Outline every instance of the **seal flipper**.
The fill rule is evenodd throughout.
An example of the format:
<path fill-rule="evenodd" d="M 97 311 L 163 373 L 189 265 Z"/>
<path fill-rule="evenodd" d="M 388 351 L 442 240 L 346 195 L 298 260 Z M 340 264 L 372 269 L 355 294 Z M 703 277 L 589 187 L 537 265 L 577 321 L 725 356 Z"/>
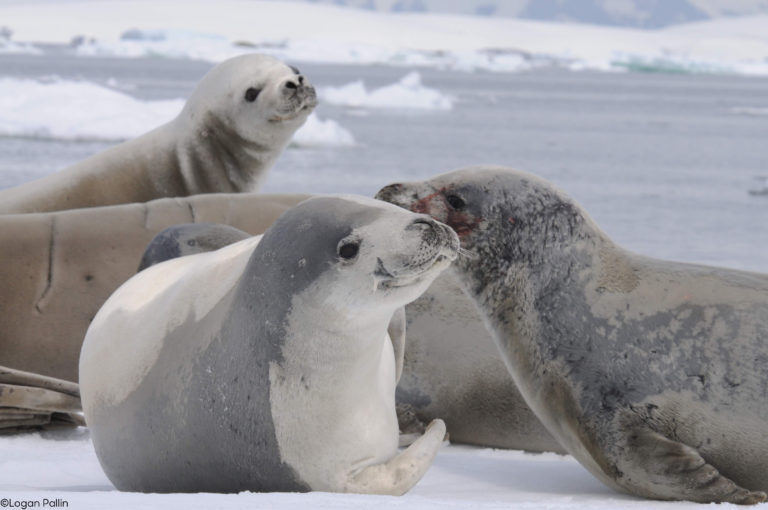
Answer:
<path fill-rule="evenodd" d="M 419 481 L 430 466 L 445 437 L 446 430 L 444 422 L 440 418 L 431 422 L 423 435 L 414 442 L 406 449 L 385 463 L 369 466 L 351 474 L 343 492 L 366 494 L 397 495 L 403 495 Z"/>
<path fill-rule="evenodd" d="M 59 426 L 80 426 L 85 425 L 81 409 L 78 384 L 71 382 L 0 366 L 0 428 L 2 432 L 15 431 L 35 427 L 49 428 Z"/>
<path fill-rule="evenodd" d="M 766 493 L 759 491 L 751 491 L 738 485 L 723 475 L 713 466 L 707 463 L 695 449 L 680 442 L 674 441 L 648 429 L 636 429 L 631 433 L 627 443 L 630 458 L 626 459 L 633 464 L 633 473 L 644 473 L 647 480 L 631 480 L 635 483 L 641 482 L 638 486 L 653 486 L 653 493 L 648 497 L 676 500 L 687 500 L 705 503 L 714 502 L 724 502 L 747 505 L 767 501 Z"/>
<path fill-rule="evenodd" d="M 404 362 L 405 343 L 406 335 L 406 323 L 405 308 L 401 307 L 395 311 L 390 321 L 387 332 L 391 340 L 395 358 L 396 368 L 396 382 L 399 382 L 402 374 Z"/>

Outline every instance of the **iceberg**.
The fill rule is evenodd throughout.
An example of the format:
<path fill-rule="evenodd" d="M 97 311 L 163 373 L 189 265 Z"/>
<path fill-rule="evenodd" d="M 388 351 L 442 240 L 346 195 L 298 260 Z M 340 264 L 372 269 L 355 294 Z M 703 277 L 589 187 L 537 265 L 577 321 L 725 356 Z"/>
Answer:
<path fill-rule="evenodd" d="M 350 107 L 373 108 L 403 109 L 440 110 L 446 111 L 452 109 L 455 99 L 436 90 L 422 85 L 420 73 L 412 71 L 396 83 L 368 91 L 363 81 L 357 81 L 338 87 L 330 87 L 320 88 L 318 92 L 319 96 L 323 101 L 331 104 Z"/>

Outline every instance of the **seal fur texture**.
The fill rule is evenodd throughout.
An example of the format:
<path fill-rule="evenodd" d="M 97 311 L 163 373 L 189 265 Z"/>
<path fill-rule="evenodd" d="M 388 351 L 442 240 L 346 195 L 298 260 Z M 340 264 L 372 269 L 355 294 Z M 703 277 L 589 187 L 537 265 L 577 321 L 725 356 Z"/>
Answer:
<path fill-rule="evenodd" d="M 106 150 L 47 177 L 12 188 L 0 191 L 0 214 L 54 211 L 146 201 L 164 197 L 178 197 L 204 193 L 255 191 L 276 159 L 316 105 L 315 89 L 297 70 L 269 56 L 252 54 L 232 58 L 214 67 L 200 82 L 186 103 L 182 111 L 174 120 L 139 137 Z"/>
<path fill-rule="evenodd" d="M 439 417 L 445 421 L 451 442 L 530 451 L 551 451 L 563 453 L 563 449 L 541 423 L 525 402 L 505 365 L 493 338 L 485 326 L 474 304 L 461 289 L 454 276 L 448 271 L 439 276 L 424 294 L 406 307 L 407 338 L 402 377 L 397 388 L 397 401 L 399 406 L 405 406 L 423 423 Z"/>
<path fill-rule="evenodd" d="M 491 328 L 512 375 L 527 403 L 557 440 L 598 478 L 616 489 L 647 498 L 749 504 L 765 501 L 768 487 L 768 458 L 763 451 L 768 437 L 768 378 L 764 369 L 768 353 L 768 275 L 652 259 L 626 251 L 611 241 L 576 203 L 548 183 L 532 175 L 498 167 L 476 167 L 448 173 L 425 182 L 393 185 L 387 188 L 390 201 L 445 222 L 458 232 L 463 246 L 477 256 L 458 259 L 453 271 Z"/>
<path fill-rule="evenodd" d="M 209 491 L 219 492 L 317 490 L 401 495 L 418 481 L 430 464 L 444 437 L 444 424 L 437 419 L 409 449 L 397 454 L 398 434 L 394 398 L 396 371 L 394 352 L 386 333 L 391 317 L 408 302 L 416 298 L 456 256 L 459 240 L 449 228 L 428 218 L 370 199 L 344 196 L 311 198 L 282 215 L 261 239 L 249 238 L 219 250 L 170 260 L 145 269 L 119 288 L 100 310 L 87 333 L 80 360 L 80 385 L 84 411 L 98 457 L 106 473 L 118 489 L 150 492 Z"/>

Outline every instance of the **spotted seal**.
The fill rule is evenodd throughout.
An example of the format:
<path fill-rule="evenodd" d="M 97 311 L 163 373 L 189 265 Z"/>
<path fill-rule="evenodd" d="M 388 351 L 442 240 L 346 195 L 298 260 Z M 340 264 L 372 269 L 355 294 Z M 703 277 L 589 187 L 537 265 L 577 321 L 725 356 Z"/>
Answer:
<path fill-rule="evenodd" d="M 381 192 L 392 202 L 451 225 L 475 257 L 458 259 L 452 270 L 494 334 L 511 374 L 527 403 L 561 445 L 598 478 L 610 486 L 635 495 L 654 499 L 751 504 L 766 500 L 768 461 L 761 448 L 768 438 L 768 379 L 765 372 L 768 347 L 768 275 L 653 259 L 629 252 L 616 245 L 574 201 L 545 181 L 530 174 L 497 167 L 473 167 L 445 174 L 423 182 L 390 185 Z"/>

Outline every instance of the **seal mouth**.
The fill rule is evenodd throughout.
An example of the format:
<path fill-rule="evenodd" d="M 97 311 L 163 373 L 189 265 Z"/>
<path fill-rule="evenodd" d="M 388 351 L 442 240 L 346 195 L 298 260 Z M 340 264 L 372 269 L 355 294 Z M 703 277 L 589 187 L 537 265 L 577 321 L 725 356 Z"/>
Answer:
<path fill-rule="evenodd" d="M 412 286 L 420 284 L 434 273 L 446 270 L 458 256 L 460 248 L 458 241 L 455 235 L 443 238 L 437 251 L 428 261 L 415 265 L 408 265 L 405 271 L 393 271 L 387 268 L 382 259 L 378 258 L 376 269 L 374 273 L 375 285 L 375 290 L 388 290 Z"/>

